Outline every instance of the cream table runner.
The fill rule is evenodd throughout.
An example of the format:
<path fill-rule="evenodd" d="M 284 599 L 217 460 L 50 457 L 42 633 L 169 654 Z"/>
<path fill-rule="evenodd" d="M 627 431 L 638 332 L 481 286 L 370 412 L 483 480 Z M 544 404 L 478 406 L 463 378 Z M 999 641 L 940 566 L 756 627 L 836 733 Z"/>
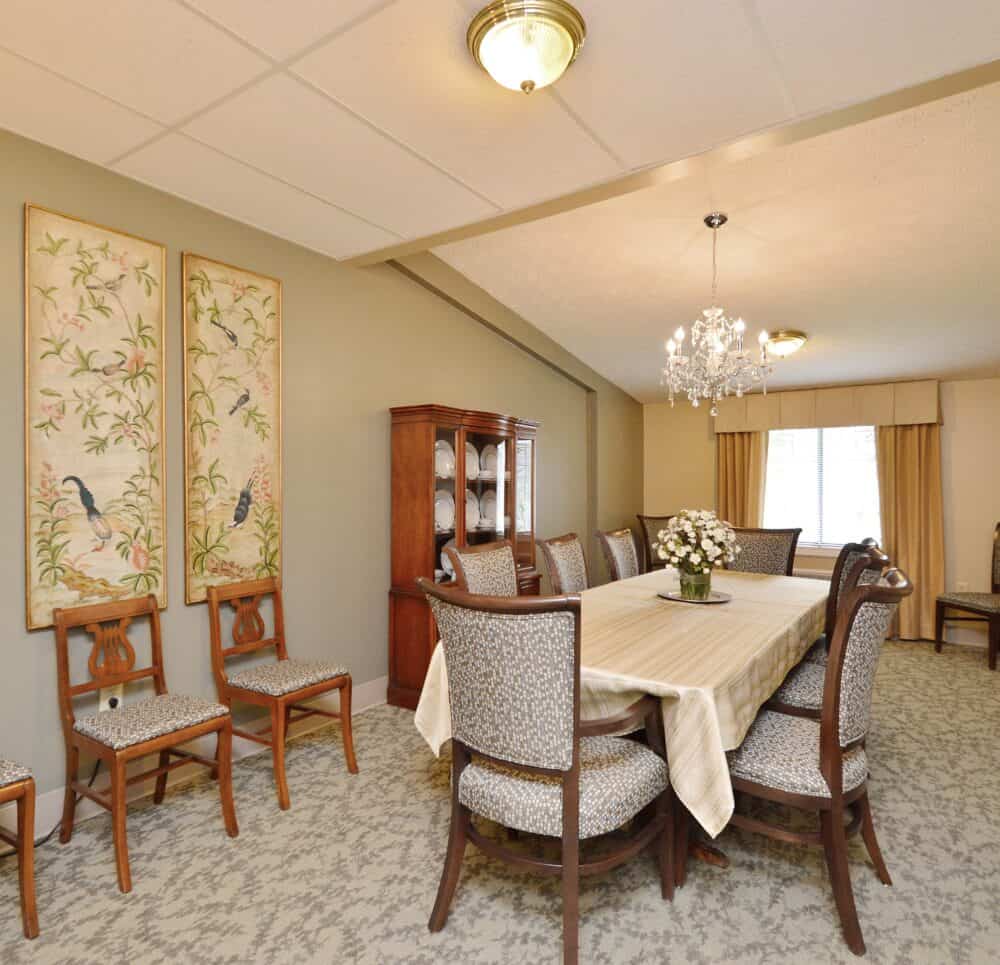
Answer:
<path fill-rule="evenodd" d="M 662 698 L 671 780 L 677 795 L 708 833 L 715 837 L 728 823 L 735 805 L 725 752 L 740 745 L 758 710 L 822 632 L 829 584 L 819 580 L 720 571 L 713 574 L 713 588 L 733 595 L 732 601 L 721 605 L 699 605 L 662 600 L 656 593 L 679 588 L 676 572 L 664 570 L 586 590 L 582 595 L 581 662 L 581 716 L 586 720 L 618 712 L 646 693 Z M 416 726 L 436 754 L 451 735 L 445 662 L 441 646 L 435 648 L 415 716 Z"/>

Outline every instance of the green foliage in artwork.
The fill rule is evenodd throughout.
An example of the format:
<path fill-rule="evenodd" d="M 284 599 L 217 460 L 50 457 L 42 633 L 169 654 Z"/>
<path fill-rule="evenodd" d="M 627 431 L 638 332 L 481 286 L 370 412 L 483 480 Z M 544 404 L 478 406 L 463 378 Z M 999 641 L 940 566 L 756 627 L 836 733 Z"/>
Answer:
<path fill-rule="evenodd" d="M 207 562 L 212 559 L 221 561 L 229 550 L 227 538 L 228 534 L 225 524 L 220 523 L 217 531 L 213 536 L 212 527 L 206 525 L 200 532 L 196 527 L 192 527 L 191 534 L 192 547 L 191 564 L 192 569 L 195 574 L 201 576 L 205 575 Z"/>
<path fill-rule="evenodd" d="M 257 504 L 254 508 L 254 534 L 258 542 L 258 561 L 256 565 L 256 574 L 261 577 L 273 577 L 278 575 L 280 545 L 277 509 L 273 503 L 262 505 Z"/>
<path fill-rule="evenodd" d="M 68 508 L 68 498 L 58 495 L 51 499 L 39 498 L 34 501 L 38 511 L 37 516 L 37 523 L 34 533 L 39 580 L 45 585 L 56 586 L 65 572 L 62 561 L 70 542 L 66 536 L 69 525 L 68 520 L 60 514 Z"/>

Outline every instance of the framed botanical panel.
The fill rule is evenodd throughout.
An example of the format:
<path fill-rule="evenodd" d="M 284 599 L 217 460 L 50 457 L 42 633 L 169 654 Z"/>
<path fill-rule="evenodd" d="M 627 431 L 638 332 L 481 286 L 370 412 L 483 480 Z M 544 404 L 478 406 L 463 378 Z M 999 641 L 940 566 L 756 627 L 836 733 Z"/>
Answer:
<path fill-rule="evenodd" d="M 185 391 L 186 601 L 191 604 L 205 600 L 208 586 L 270 576 L 280 577 L 282 537 L 281 406 L 281 281 L 190 253 L 183 254 Z"/>
<path fill-rule="evenodd" d="M 164 246 L 29 204 L 25 208 L 25 361 L 26 587 L 28 629 L 51 626 L 54 608 L 153 594 L 166 606 L 163 395 L 164 389 Z"/>

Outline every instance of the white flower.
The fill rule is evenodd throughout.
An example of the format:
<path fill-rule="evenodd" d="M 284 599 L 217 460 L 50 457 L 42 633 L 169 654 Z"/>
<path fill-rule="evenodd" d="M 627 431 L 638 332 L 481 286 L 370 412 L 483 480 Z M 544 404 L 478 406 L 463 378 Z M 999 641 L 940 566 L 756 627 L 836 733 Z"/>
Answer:
<path fill-rule="evenodd" d="M 702 559 L 701 555 L 697 553 L 692 553 L 690 556 L 690 561 L 693 565 L 697 566 L 701 563 Z"/>

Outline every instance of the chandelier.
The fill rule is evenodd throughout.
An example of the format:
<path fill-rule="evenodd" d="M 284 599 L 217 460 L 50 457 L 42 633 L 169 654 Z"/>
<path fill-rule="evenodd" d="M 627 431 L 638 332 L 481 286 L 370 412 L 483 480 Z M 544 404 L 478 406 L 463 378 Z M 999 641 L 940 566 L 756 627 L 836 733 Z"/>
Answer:
<path fill-rule="evenodd" d="M 692 406 L 697 407 L 703 399 L 710 402 L 712 416 L 718 415 L 718 403 L 724 398 L 734 394 L 737 398 L 760 382 L 766 395 L 766 378 L 771 372 L 768 356 L 768 332 L 762 331 L 758 335 L 759 358 L 754 358 L 744 347 L 746 325 L 742 318 L 731 319 L 716 303 L 717 287 L 717 230 L 727 223 L 728 216 L 717 211 L 704 217 L 704 223 L 712 232 L 712 307 L 703 310 L 702 315 L 691 324 L 690 349 L 685 353 L 685 330 L 681 325 L 666 343 L 667 359 L 661 383 L 667 388 L 670 404 L 674 405 L 675 395 L 686 395 Z"/>

